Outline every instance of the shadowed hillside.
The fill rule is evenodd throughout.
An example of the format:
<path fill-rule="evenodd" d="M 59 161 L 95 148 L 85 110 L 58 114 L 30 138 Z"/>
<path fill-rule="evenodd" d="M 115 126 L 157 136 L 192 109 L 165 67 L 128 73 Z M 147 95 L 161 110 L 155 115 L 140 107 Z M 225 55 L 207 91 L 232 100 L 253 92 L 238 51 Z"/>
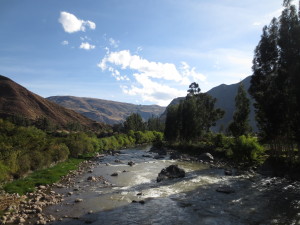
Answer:
<path fill-rule="evenodd" d="M 88 98 L 68 96 L 54 96 L 52 97 L 48 97 L 47 99 L 60 105 L 73 110 L 87 117 L 96 121 L 104 122 L 110 124 L 114 124 L 122 122 L 132 113 L 136 113 L 140 114 L 143 119 L 146 120 L 152 116 L 160 116 L 164 112 L 165 108 L 157 105 L 138 105 L 126 103 L 105 100 L 93 98 Z"/>

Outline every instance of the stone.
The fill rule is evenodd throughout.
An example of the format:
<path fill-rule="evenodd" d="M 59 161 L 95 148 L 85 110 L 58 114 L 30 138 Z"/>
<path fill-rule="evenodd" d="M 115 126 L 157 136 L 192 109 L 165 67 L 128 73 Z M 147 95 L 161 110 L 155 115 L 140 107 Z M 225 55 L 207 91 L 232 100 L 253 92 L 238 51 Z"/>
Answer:
<path fill-rule="evenodd" d="M 83 199 L 77 198 L 77 200 L 76 198 L 74 202 L 77 203 L 83 202 Z"/>
<path fill-rule="evenodd" d="M 38 187 L 40 190 L 44 190 L 48 188 L 47 187 L 43 185 L 41 185 Z"/>
<path fill-rule="evenodd" d="M 128 165 L 131 166 L 135 165 L 135 163 L 131 161 L 130 162 L 129 160 Z"/>
<path fill-rule="evenodd" d="M 115 173 L 111 174 L 111 176 L 118 176 L 118 173 L 117 172 L 113 172 Z"/>
<path fill-rule="evenodd" d="M 209 153 L 202 153 L 198 158 L 199 160 L 208 161 L 209 162 L 214 160 L 214 157 Z"/>
<path fill-rule="evenodd" d="M 154 159 L 162 159 L 166 158 L 162 155 L 158 155 L 160 154 L 156 155 L 155 154 Z"/>
<path fill-rule="evenodd" d="M 42 208 L 40 207 L 35 207 L 36 213 L 42 213 Z"/>
<path fill-rule="evenodd" d="M 52 215 L 49 215 L 49 220 L 53 222 L 54 221 L 57 219 Z"/>
<path fill-rule="evenodd" d="M 232 170 L 225 170 L 224 173 L 226 176 L 232 176 L 233 174 Z"/>
<path fill-rule="evenodd" d="M 216 189 L 217 192 L 219 192 L 227 194 L 235 193 L 235 190 L 231 187 L 227 185 L 223 185 L 225 186 L 221 186 Z"/>
<path fill-rule="evenodd" d="M 26 221 L 23 217 L 19 217 L 17 220 L 18 223 L 25 223 Z"/>
<path fill-rule="evenodd" d="M 177 166 L 179 165 L 170 165 L 170 166 L 163 169 L 161 171 L 158 175 L 157 180 L 157 182 L 159 182 L 163 180 L 177 178 L 181 178 L 185 177 L 185 171 L 182 169 Z"/>
<path fill-rule="evenodd" d="M 143 200 L 138 201 L 134 200 L 132 200 L 132 203 L 136 203 L 145 204 L 145 201 Z"/>
<path fill-rule="evenodd" d="M 179 154 L 173 153 L 171 153 L 170 156 L 170 160 L 174 160 L 179 159 L 181 158 Z"/>
<path fill-rule="evenodd" d="M 86 179 L 89 181 L 96 181 L 96 178 L 94 176 L 90 176 Z"/>

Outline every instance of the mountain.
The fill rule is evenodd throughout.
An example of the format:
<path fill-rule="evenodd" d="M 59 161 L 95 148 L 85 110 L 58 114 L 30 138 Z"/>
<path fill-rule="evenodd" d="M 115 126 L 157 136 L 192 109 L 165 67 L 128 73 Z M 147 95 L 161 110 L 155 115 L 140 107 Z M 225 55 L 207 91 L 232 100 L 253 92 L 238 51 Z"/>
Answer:
<path fill-rule="evenodd" d="M 48 100 L 75 111 L 87 117 L 96 121 L 100 121 L 109 124 L 114 124 L 122 122 L 132 113 L 139 113 L 144 120 L 148 120 L 152 116 L 159 116 L 165 111 L 165 107 L 163 107 L 156 105 L 138 105 L 127 103 L 118 102 L 99 99 L 94 98 L 90 98 L 67 96 L 53 96 L 47 98 Z"/>
<path fill-rule="evenodd" d="M 233 116 L 235 109 L 235 99 L 240 83 L 243 83 L 244 87 L 247 92 L 248 97 L 250 101 L 250 110 L 249 120 L 250 124 L 254 131 L 258 131 L 255 119 L 255 115 L 254 106 L 253 107 L 254 99 L 249 95 L 248 90 L 250 86 L 251 76 L 249 76 L 240 82 L 235 84 L 227 85 L 223 84 L 213 88 L 206 93 L 217 99 L 217 101 L 215 105 L 216 107 L 225 110 L 225 114 L 223 118 L 218 121 L 216 126 L 215 129 L 217 132 L 222 124 L 224 128 L 227 128 L 230 123 L 231 121 L 232 123 Z"/>
<path fill-rule="evenodd" d="M 107 128 L 107 125 L 95 122 L 70 109 L 67 109 L 44 98 L 35 94 L 8 78 L 4 76 L 0 75 L 0 117 L 8 117 L 14 115 L 22 116 L 30 120 L 36 120 L 40 118 L 46 118 L 54 124 L 62 127 L 66 127 L 69 124 L 75 123 L 91 129 L 103 128 Z"/>
<path fill-rule="evenodd" d="M 225 112 L 224 116 L 222 119 L 218 120 L 216 126 L 212 128 L 215 131 L 219 131 L 222 125 L 224 129 L 226 129 L 232 120 L 235 109 L 235 97 L 237 93 L 238 89 L 239 86 L 241 82 L 243 83 L 245 90 L 248 90 L 250 86 L 251 76 L 249 76 L 246 78 L 238 83 L 229 85 L 223 84 L 213 88 L 207 92 L 206 93 L 217 99 L 215 106 L 216 108 L 220 108 L 224 110 Z M 249 116 L 250 124 L 254 131 L 258 131 L 255 119 L 255 115 L 253 103 L 254 101 L 252 97 L 251 97 L 248 92 L 248 97 L 250 100 L 250 107 L 251 111 Z M 169 105 L 179 104 L 180 101 L 184 99 L 184 97 L 181 97 L 173 99 Z M 165 111 L 162 115 L 162 119 L 166 118 L 166 113 Z"/>

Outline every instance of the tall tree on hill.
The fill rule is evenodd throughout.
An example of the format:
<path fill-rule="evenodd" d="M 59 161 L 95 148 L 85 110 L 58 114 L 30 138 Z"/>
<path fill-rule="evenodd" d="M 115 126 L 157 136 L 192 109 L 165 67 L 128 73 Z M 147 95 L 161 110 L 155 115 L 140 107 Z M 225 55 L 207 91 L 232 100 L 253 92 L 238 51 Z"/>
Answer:
<path fill-rule="evenodd" d="M 264 27 L 261 39 L 256 49 L 252 68 L 254 73 L 251 80 L 250 93 L 254 98 L 256 102 L 255 106 L 258 124 L 262 135 L 266 141 L 270 143 L 274 151 L 275 155 L 286 154 L 292 159 L 294 151 L 293 143 L 298 142 L 299 147 L 300 136 L 299 131 L 300 127 L 299 122 L 299 110 L 300 100 L 299 96 L 300 74 L 300 12 L 297 13 L 296 7 L 288 0 L 284 0 L 284 9 L 279 20 L 273 19 L 270 25 Z"/>
<path fill-rule="evenodd" d="M 250 105 L 250 101 L 247 96 L 247 94 L 242 83 L 241 83 L 238 89 L 237 96 L 236 94 L 235 101 L 235 105 L 236 109 L 233 116 L 233 122 L 229 125 L 228 129 L 231 134 L 236 137 L 238 137 L 242 135 L 247 135 L 251 132 L 251 128 L 249 124 Z"/>

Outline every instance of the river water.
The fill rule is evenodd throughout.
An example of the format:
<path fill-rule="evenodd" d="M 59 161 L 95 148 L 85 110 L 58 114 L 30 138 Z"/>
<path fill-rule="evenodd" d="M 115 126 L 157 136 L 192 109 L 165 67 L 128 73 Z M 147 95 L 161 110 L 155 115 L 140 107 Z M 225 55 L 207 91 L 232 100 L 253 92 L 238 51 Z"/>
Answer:
<path fill-rule="evenodd" d="M 292 183 L 284 179 L 274 178 L 265 178 L 256 174 L 247 174 L 236 176 L 224 176 L 224 169 L 212 169 L 207 165 L 196 162 L 181 162 L 174 160 L 170 160 L 168 156 L 163 159 L 153 159 L 154 153 L 148 152 L 150 147 L 143 148 L 122 150 L 119 156 L 107 156 L 98 159 L 92 171 L 84 173 L 74 178 L 75 183 L 71 188 L 55 189 L 55 191 L 66 195 L 64 202 L 44 209 L 45 214 L 52 215 L 56 218 L 62 220 L 52 223 L 57 225 L 68 224 L 114 224 L 118 225 L 123 224 L 159 224 L 163 225 L 186 224 L 223 225 L 254 224 L 300 224 L 300 184 L 296 182 Z M 159 172 L 164 168 L 175 163 L 186 171 L 186 177 L 156 183 L 156 178 Z M 103 180 L 94 182 L 88 181 L 89 176 L 97 177 L 101 176 L 113 185 L 104 184 Z M 229 187 L 235 192 L 227 194 L 215 191 L 220 187 Z M 129 161 L 135 162 L 134 166 L 127 165 Z M 84 200 L 75 204 L 77 198 Z M 110 176 L 116 172 L 119 176 Z"/>

